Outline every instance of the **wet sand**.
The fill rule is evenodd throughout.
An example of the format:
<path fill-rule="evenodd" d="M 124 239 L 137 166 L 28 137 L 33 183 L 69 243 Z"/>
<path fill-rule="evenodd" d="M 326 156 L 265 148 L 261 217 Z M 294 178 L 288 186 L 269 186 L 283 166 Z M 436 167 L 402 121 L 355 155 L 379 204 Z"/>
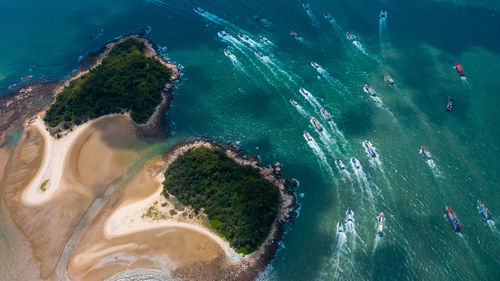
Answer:
<path fill-rule="evenodd" d="M 58 193 L 41 206 L 26 206 L 21 197 L 24 189 L 36 173 L 42 162 L 43 155 L 44 139 L 36 129 L 28 127 L 21 138 L 4 170 L 5 174 L 2 180 L 2 198 L 10 217 L 24 238 L 31 246 L 34 258 L 38 261 L 40 270 L 40 278 L 46 279 L 52 275 L 60 255 L 68 239 L 81 217 L 92 201 L 102 193 L 110 183 L 121 177 L 137 158 L 136 153 L 131 153 L 128 148 L 132 148 L 135 140 L 135 132 L 126 116 L 116 116 L 100 119 L 86 129 L 72 144 L 69 152 L 69 156 L 65 161 L 63 167 L 67 167 L 61 180 Z M 98 173 L 94 180 L 92 173 L 96 167 L 103 169 L 104 164 L 111 168 L 103 172 L 109 174 Z"/>
<path fill-rule="evenodd" d="M 180 214 L 176 219 L 168 218 L 154 219 L 143 216 L 153 201 L 161 200 L 161 175 L 165 168 L 166 163 L 160 158 L 156 158 L 147 162 L 136 175 L 111 197 L 100 213 L 86 230 L 68 265 L 68 275 L 75 280 L 90 280 L 108 278 L 123 271 L 141 268 L 155 269 L 172 273 L 183 271 L 198 275 L 191 280 L 216 280 L 223 271 L 223 263 L 227 261 L 227 256 L 217 240 L 196 228 L 197 218 L 191 219 L 185 218 L 186 223 L 178 223 Z M 131 228 L 125 231 L 110 233 L 106 231 L 108 222 L 117 212 L 119 217 L 117 226 L 130 224 Z M 147 202 L 141 206 L 133 209 L 133 214 L 128 216 L 123 213 L 123 209 L 143 201 Z M 161 209 L 158 202 L 157 207 Z M 198 267 L 197 271 L 192 269 Z"/>

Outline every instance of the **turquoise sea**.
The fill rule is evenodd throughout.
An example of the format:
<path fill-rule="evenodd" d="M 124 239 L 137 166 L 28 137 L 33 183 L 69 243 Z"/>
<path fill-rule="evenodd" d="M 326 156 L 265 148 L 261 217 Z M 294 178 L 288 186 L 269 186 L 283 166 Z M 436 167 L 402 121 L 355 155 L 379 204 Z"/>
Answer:
<path fill-rule="evenodd" d="M 206 135 L 219 140 L 237 142 L 246 150 L 261 157 L 264 162 L 280 161 L 284 166 L 285 176 L 299 179 L 300 213 L 294 223 L 288 225 L 282 247 L 261 280 L 500 280 L 500 115 L 498 109 L 500 105 L 500 2 L 496 0 L 309 0 L 311 10 L 307 13 L 301 2 L 292 0 L 254 1 L 228 0 L 194 1 L 166 0 L 12 1 L 4 0 L 0 12 L 0 93 L 5 94 L 9 85 L 18 83 L 25 74 L 48 79 L 62 79 L 78 66 L 79 57 L 122 34 L 150 25 L 152 41 L 168 48 L 166 54 L 172 61 L 184 65 L 182 77 L 168 119 L 177 138 Z M 345 212 L 350 206 L 355 214 L 354 230 L 337 235 L 336 223 L 345 221 Z M 456 234 L 444 216 L 445 205 L 454 207 L 464 229 Z M 482 199 L 494 217 L 489 223 L 478 213 L 475 202 Z M 383 237 L 376 235 L 376 216 L 384 211 L 387 223 Z M 378 158 L 370 158 L 362 145 L 365 138 L 372 142 Z M 428 161 L 418 151 L 423 144 L 433 153 L 433 161 Z M 320 134 L 309 122 L 314 115 L 325 128 Z M 377 93 L 376 99 L 363 92 L 363 84 L 369 84 Z M 446 113 L 445 108 L 449 95 L 454 97 L 454 110 Z M 323 107 L 331 113 L 331 121 L 327 123 L 318 110 Z M 459 61 L 467 76 L 462 80 L 454 68 Z M 350 157 L 358 158 L 363 168 L 356 170 L 350 164 Z M 391 87 L 382 79 L 388 71 L 396 83 Z M 341 172 L 334 162 L 337 157 L 348 167 Z M 387 20 L 379 21 L 379 11 L 388 10 Z M 203 16 L 192 11 L 197 5 L 207 11 Z M 302 134 L 307 130 L 314 140 L 308 143 Z M 323 12 L 329 12 L 336 22 L 326 21 Z M 288 33 L 296 31 L 302 39 L 298 41 Z M 356 37 L 355 42 L 345 38 L 348 31 Z M 306 88 L 310 95 L 300 95 L 299 87 Z M 237 37 L 238 31 L 250 37 L 246 40 Z M 322 66 L 317 70 L 310 65 L 311 60 Z M 227 32 L 222 41 L 217 33 L 223 30 Z M 261 42 L 259 35 L 266 37 L 270 42 Z M 290 104 L 292 98 L 300 107 Z M 256 13 L 263 19 L 254 20 Z"/>

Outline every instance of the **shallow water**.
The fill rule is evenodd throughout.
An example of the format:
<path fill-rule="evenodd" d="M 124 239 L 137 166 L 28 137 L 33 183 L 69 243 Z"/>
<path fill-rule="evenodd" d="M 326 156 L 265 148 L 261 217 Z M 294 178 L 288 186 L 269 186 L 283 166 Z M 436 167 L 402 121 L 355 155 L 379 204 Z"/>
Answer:
<path fill-rule="evenodd" d="M 305 194 L 298 219 L 289 226 L 284 244 L 263 280 L 497 280 L 500 273 L 500 241 L 498 231 L 493 231 L 477 212 L 475 202 L 481 198 L 494 214 L 500 213 L 498 185 L 500 165 L 497 157 L 500 147 L 498 126 L 500 117 L 497 113 L 500 63 L 500 9 L 499 1 L 403 1 L 310 1 L 312 12 L 319 24 L 314 23 L 298 1 L 138 1 L 48 1 L 39 4 L 35 1 L 9 3 L 0 12 L 3 43 L 0 47 L 0 61 L 0 91 L 4 93 L 9 86 L 28 74 L 60 80 L 77 67 L 78 57 L 119 35 L 149 24 L 153 28 L 149 36 L 159 45 L 168 47 L 167 53 L 171 60 L 184 65 L 183 76 L 168 116 L 177 137 L 207 135 L 219 140 L 239 142 L 243 148 L 261 156 L 264 161 L 281 161 L 285 175 L 300 180 L 299 191 Z M 343 220 L 348 206 L 356 212 L 356 239 L 348 234 L 341 250 L 337 250 L 336 223 Z M 328 126 L 319 113 L 298 91 L 299 87 L 307 88 L 322 107 L 330 112 L 338 130 Z M 464 228 L 461 235 L 454 234 L 443 215 L 445 205 L 453 205 Z M 380 210 L 388 217 L 384 238 L 376 238 L 375 219 Z M 377 149 L 378 160 L 369 159 L 360 143 L 367 137 Z M 361 88 L 367 83 L 375 89 L 384 106 L 369 97 Z M 435 157 L 429 164 L 419 152 L 420 145 L 426 145 Z M 318 134 L 309 121 L 311 114 L 325 127 L 325 134 Z M 364 165 L 362 172 L 354 172 L 348 161 L 352 155 Z M 344 37 L 346 31 L 355 34 L 365 54 Z M 460 62 L 467 76 L 467 80 L 461 80 L 453 67 L 456 60 Z M 337 157 L 343 160 L 350 174 L 339 172 L 333 161 Z M 448 114 L 444 109 L 449 95 L 455 98 L 454 110 Z M 211 13 L 210 18 L 200 16 L 191 9 L 197 5 Z M 226 57 L 223 50 L 229 46 L 242 67 Z M 378 17 L 380 8 L 388 10 L 388 20 L 381 26 Z M 235 39 L 222 42 L 216 34 L 224 29 Z M 384 72 L 389 72 L 397 83 L 392 87 L 383 81 Z M 245 42 L 235 34 L 241 30 L 258 44 Z M 288 34 L 293 29 L 311 45 L 303 44 Z M 326 10 L 337 22 L 333 27 L 321 14 Z M 289 102 L 290 97 L 298 101 L 305 113 L 300 113 Z M 308 144 L 301 134 L 307 130 L 314 139 L 314 145 Z M 320 73 L 310 66 L 310 61 L 317 61 L 326 72 Z M 267 37 L 274 45 L 259 43 L 258 34 Z M 253 14 L 260 14 L 266 21 L 258 22 L 252 19 Z M 158 152 L 170 144 L 158 145 L 151 150 Z M 255 56 L 255 49 L 261 51 L 267 58 Z M 102 36 L 91 40 L 102 29 Z"/>

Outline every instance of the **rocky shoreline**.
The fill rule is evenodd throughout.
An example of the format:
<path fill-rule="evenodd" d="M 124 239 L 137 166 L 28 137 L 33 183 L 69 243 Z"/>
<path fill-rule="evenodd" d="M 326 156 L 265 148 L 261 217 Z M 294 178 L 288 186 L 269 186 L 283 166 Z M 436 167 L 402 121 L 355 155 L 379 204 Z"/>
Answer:
<path fill-rule="evenodd" d="M 263 272 L 274 258 L 284 234 L 285 228 L 285 224 L 294 220 L 296 216 L 296 211 L 298 207 L 296 200 L 295 189 L 297 182 L 292 179 L 283 179 L 281 176 L 282 165 L 278 162 L 269 166 L 264 166 L 258 157 L 253 155 L 249 155 L 240 148 L 230 142 L 224 143 L 219 143 L 208 137 L 201 137 L 201 138 L 185 140 L 177 144 L 163 154 L 164 161 L 169 163 L 175 159 L 180 154 L 188 149 L 204 145 L 214 148 L 219 147 L 225 151 L 227 156 L 231 158 L 241 165 L 249 165 L 260 170 L 260 172 L 265 178 L 278 187 L 280 194 L 280 200 L 279 211 L 268 236 L 257 251 L 242 257 L 237 261 L 230 264 L 225 272 L 224 280 L 239 280 L 248 281 L 255 280 L 261 272 Z M 174 272 L 174 277 L 190 280 L 181 272 Z"/>
<path fill-rule="evenodd" d="M 142 37 L 146 32 L 141 32 L 137 34 L 128 34 L 117 38 L 108 42 L 103 47 L 96 51 L 89 52 L 86 57 L 87 65 L 85 66 L 81 60 L 79 67 L 70 77 L 60 81 L 46 81 L 40 80 L 32 82 L 0 98 L 0 107 L 2 110 L 0 113 L 0 146 L 4 145 L 9 141 L 6 132 L 22 128 L 26 121 L 48 109 L 55 100 L 56 95 L 73 80 L 85 74 L 94 68 L 98 66 L 109 52 L 113 46 L 129 38 L 134 38 L 146 44 L 146 55 L 153 56 L 172 71 L 172 75 L 170 80 L 165 86 L 162 92 L 162 102 L 157 106 L 155 111 L 146 124 L 137 124 L 133 122 L 136 127 L 138 134 L 145 137 L 156 136 L 159 134 L 164 125 L 164 114 L 170 107 L 170 103 L 173 98 L 172 91 L 175 86 L 175 82 L 179 79 L 179 71 L 177 67 L 158 54 L 157 47 L 148 39 Z"/>

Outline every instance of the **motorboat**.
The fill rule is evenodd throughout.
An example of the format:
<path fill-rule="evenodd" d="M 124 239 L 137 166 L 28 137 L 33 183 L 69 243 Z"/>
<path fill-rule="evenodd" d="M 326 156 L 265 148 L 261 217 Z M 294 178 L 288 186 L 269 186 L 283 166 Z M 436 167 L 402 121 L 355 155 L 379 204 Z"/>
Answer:
<path fill-rule="evenodd" d="M 465 76 L 464 72 L 461 66 L 458 62 L 456 62 L 455 67 L 457 70 L 460 76 L 463 77 Z"/>
<path fill-rule="evenodd" d="M 460 224 L 454 212 L 454 208 L 449 206 L 445 206 L 445 215 L 447 216 L 450 223 L 455 232 L 460 232 L 461 228 L 462 230 L 463 225 Z"/>
<path fill-rule="evenodd" d="M 330 115 L 324 108 L 321 108 L 320 111 L 322 115 L 325 119 L 326 121 L 330 121 L 331 120 L 331 116 Z"/>
<path fill-rule="evenodd" d="M 240 32 L 239 31 L 238 35 L 241 39 L 246 40 L 250 39 L 249 38 L 248 36 Z"/>
<path fill-rule="evenodd" d="M 352 208 L 348 208 L 346 212 L 346 221 L 348 222 L 352 222 L 354 219 L 354 212 L 350 209 Z"/>
<path fill-rule="evenodd" d="M 255 20 L 259 21 L 263 18 L 257 14 L 254 14 L 253 17 L 254 21 Z"/>
<path fill-rule="evenodd" d="M 379 16 L 381 20 L 386 20 L 387 18 L 387 11 L 385 10 L 381 10 Z"/>
<path fill-rule="evenodd" d="M 308 142 L 313 141 L 313 138 L 311 136 L 308 132 L 304 132 L 304 137 Z"/>
<path fill-rule="evenodd" d="M 352 157 L 351 158 L 351 162 L 354 166 L 356 169 L 360 169 L 360 164 L 358 160 L 356 158 Z"/>
<path fill-rule="evenodd" d="M 317 69 L 321 66 L 319 64 L 313 61 L 311 62 L 311 66 L 315 68 L 316 69 Z"/>
<path fill-rule="evenodd" d="M 256 49 L 255 53 L 257 56 L 262 57 L 264 56 L 263 53 L 257 50 Z"/>
<path fill-rule="evenodd" d="M 225 37 L 227 35 L 226 31 L 222 30 L 223 31 L 219 31 L 218 34 L 220 37 Z"/>
<path fill-rule="evenodd" d="M 334 20 L 334 19 L 330 13 L 326 12 L 324 14 L 325 19 L 326 19 L 331 22 L 335 21 Z"/>
<path fill-rule="evenodd" d="M 371 143 L 366 139 L 363 142 L 363 144 L 365 147 L 370 156 L 374 158 L 376 157 L 376 154 L 373 148 Z"/>
<path fill-rule="evenodd" d="M 230 50 L 227 48 L 224 49 L 224 53 L 226 56 L 230 56 L 231 54 Z"/>
<path fill-rule="evenodd" d="M 342 170 L 346 169 L 345 168 L 345 166 L 343 162 L 338 158 L 336 158 L 335 161 L 336 165 Z"/>
<path fill-rule="evenodd" d="M 431 160 L 432 158 L 432 156 L 430 152 L 426 146 L 421 146 L 421 151 L 423 155 L 424 155 L 426 159 Z"/>
<path fill-rule="evenodd" d="M 453 97 L 450 96 L 448 99 L 447 105 L 446 107 L 446 111 L 451 111 L 453 106 Z"/>
<path fill-rule="evenodd" d="M 343 225 L 340 221 L 337 225 L 337 233 L 341 233 L 345 232 Z"/>
<path fill-rule="evenodd" d="M 291 32 L 290 30 L 290 35 L 294 37 L 295 39 L 299 39 L 301 37 L 296 32 L 292 30 Z"/>
<path fill-rule="evenodd" d="M 262 42 L 267 43 L 270 41 L 265 37 L 264 37 L 261 35 L 259 35 L 259 38 Z"/>
<path fill-rule="evenodd" d="M 346 38 L 352 41 L 353 40 L 355 40 L 355 37 L 349 32 L 346 33 Z"/>
<path fill-rule="evenodd" d="M 299 105 L 298 104 L 297 101 L 296 101 L 292 99 L 290 99 L 290 103 L 295 106 Z"/>
<path fill-rule="evenodd" d="M 311 93 L 303 88 L 302 86 L 300 89 L 299 87 L 299 91 L 304 97 L 309 98 L 310 95 L 311 97 Z"/>
<path fill-rule="evenodd" d="M 316 129 L 320 132 L 324 129 L 322 127 L 318 120 L 314 117 L 311 117 L 311 122 Z"/>
<path fill-rule="evenodd" d="M 377 235 L 381 237 L 383 236 L 385 224 L 385 217 L 383 212 L 380 212 L 379 216 L 377 218 Z"/>
<path fill-rule="evenodd" d="M 385 73 L 384 78 L 384 79 L 388 84 L 392 86 L 395 83 L 391 76 L 387 73 Z"/>
<path fill-rule="evenodd" d="M 491 220 L 491 214 L 487 208 L 486 208 L 484 204 L 481 200 L 477 200 L 477 207 L 479 211 L 484 217 L 487 220 Z"/>
<path fill-rule="evenodd" d="M 193 9 L 196 13 L 200 14 L 200 15 L 205 13 L 206 11 L 199 7 L 197 7 Z"/>
<path fill-rule="evenodd" d="M 368 84 L 365 84 L 363 88 L 364 92 L 370 94 L 372 96 L 376 96 L 376 94 L 375 90 L 373 90 L 370 86 L 369 88 Z"/>
<path fill-rule="evenodd" d="M 304 3 L 303 5 L 302 3 L 303 8 L 307 11 L 310 11 L 310 5 L 308 3 Z"/>

